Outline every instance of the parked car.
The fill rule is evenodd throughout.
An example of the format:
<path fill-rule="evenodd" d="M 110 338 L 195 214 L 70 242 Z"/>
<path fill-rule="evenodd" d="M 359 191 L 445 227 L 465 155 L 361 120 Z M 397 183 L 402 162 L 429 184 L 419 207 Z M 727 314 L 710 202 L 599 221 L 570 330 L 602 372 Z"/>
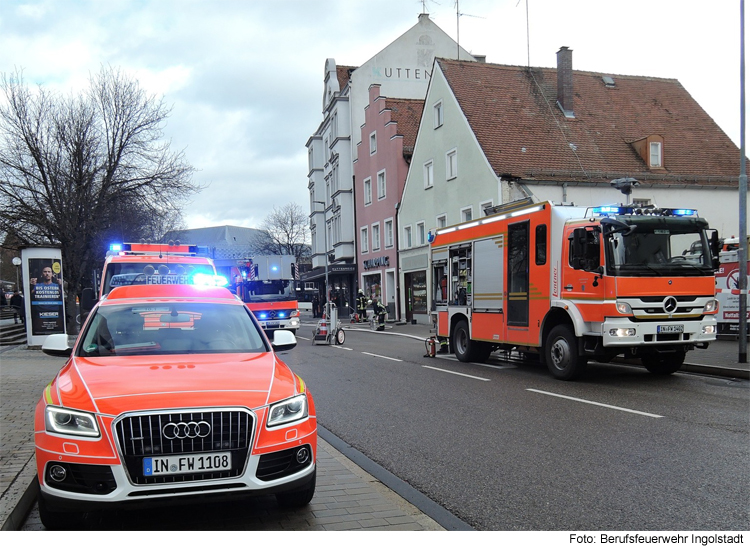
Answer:
<path fill-rule="evenodd" d="M 113 507 L 150 506 L 194 499 L 230 498 L 272 492 L 281 506 L 304 506 L 312 499 L 316 485 L 317 428 L 314 401 L 303 380 L 291 371 L 274 351 L 291 349 L 297 342 L 291 331 L 276 331 L 271 343 L 247 307 L 226 289 L 178 285 L 141 285 L 116 288 L 93 309 L 73 347 L 69 349 L 66 335 L 49 335 L 42 348 L 45 353 L 70 357 L 46 389 L 36 407 L 35 426 L 36 461 L 40 487 L 39 508 L 42 523 L 49 528 L 70 528 L 80 525 L 86 513 Z"/>

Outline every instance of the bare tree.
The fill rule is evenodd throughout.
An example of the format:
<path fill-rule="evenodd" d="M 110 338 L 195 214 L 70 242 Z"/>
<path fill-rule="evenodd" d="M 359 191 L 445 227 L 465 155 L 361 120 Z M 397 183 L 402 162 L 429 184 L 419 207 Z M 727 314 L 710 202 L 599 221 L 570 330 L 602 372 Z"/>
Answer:
<path fill-rule="evenodd" d="M 262 227 L 268 235 L 257 242 L 258 246 L 254 247 L 257 252 L 263 254 L 285 254 L 294 255 L 299 263 L 304 258 L 309 256 L 310 250 L 308 245 L 309 233 L 309 218 L 300 205 L 290 202 L 279 208 L 275 207 L 272 213 L 265 218 Z"/>
<path fill-rule="evenodd" d="M 52 93 L 40 86 L 33 92 L 24 82 L 21 72 L 0 76 L 0 88 L 5 98 L 0 100 L 0 227 L 25 244 L 60 244 L 67 286 L 67 307 L 71 309 L 94 268 L 101 266 L 109 239 L 153 237 L 180 224 L 180 203 L 199 189 L 190 182 L 194 169 L 185 160 L 183 152 L 173 152 L 168 141 L 163 141 L 163 127 L 170 111 L 162 100 L 148 94 L 132 79 L 116 69 L 106 67 L 92 77 L 85 92 L 68 97 Z"/>

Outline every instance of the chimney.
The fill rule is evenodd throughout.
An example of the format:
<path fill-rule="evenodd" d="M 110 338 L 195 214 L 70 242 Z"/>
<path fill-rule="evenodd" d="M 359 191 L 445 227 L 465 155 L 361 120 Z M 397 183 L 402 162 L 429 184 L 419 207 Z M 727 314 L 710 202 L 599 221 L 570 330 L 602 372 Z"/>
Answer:
<path fill-rule="evenodd" d="M 557 53 L 557 103 L 560 108 L 567 118 L 575 118 L 573 107 L 573 85 L 572 62 L 572 50 L 563 45 Z"/>

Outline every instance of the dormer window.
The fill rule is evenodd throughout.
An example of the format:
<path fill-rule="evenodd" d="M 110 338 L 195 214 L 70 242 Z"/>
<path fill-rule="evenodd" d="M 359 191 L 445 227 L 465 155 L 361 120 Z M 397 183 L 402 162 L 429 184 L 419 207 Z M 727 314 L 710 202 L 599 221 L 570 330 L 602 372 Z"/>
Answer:
<path fill-rule="evenodd" d="M 662 142 L 649 142 L 649 163 L 651 167 L 662 167 Z"/>
<path fill-rule="evenodd" d="M 651 171 L 658 171 L 662 172 L 666 171 L 664 164 L 664 139 L 661 135 L 653 134 L 630 142 L 631 145 Z"/>

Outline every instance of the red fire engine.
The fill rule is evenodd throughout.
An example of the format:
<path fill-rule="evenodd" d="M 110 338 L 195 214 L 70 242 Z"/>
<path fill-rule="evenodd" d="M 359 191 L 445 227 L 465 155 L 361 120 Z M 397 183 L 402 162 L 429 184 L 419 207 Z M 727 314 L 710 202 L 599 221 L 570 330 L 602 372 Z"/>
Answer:
<path fill-rule="evenodd" d="M 300 315 L 296 293 L 297 267 L 294 255 L 270 255 L 253 258 L 239 266 L 239 273 L 235 279 L 235 285 L 237 294 L 256 317 L 265 330 L 285 329 L 296 333 L 300 325 Z"/>
<path fill-rule="evenodd" d="M 718 263 L 718 236 L 694 210 L 625 206 L 588 208 L 542 202 L 537 204 L 528 199 L 494 208 L 495 214 L 439 230 L 430 236 L 434 314 L 438 336 L 447 340 L 460 361 L 485 361 L 497 348 L 538 354 L 556 379 L 572 380 L 582 372 L 588 360 L 608 362 L 618 355 L 639 358 L 649 371 L 669 375 L 680 368 L 689 349 L 707 347 L 716 337 L 717 302 L 714 296 L 714 270 Z"/>

